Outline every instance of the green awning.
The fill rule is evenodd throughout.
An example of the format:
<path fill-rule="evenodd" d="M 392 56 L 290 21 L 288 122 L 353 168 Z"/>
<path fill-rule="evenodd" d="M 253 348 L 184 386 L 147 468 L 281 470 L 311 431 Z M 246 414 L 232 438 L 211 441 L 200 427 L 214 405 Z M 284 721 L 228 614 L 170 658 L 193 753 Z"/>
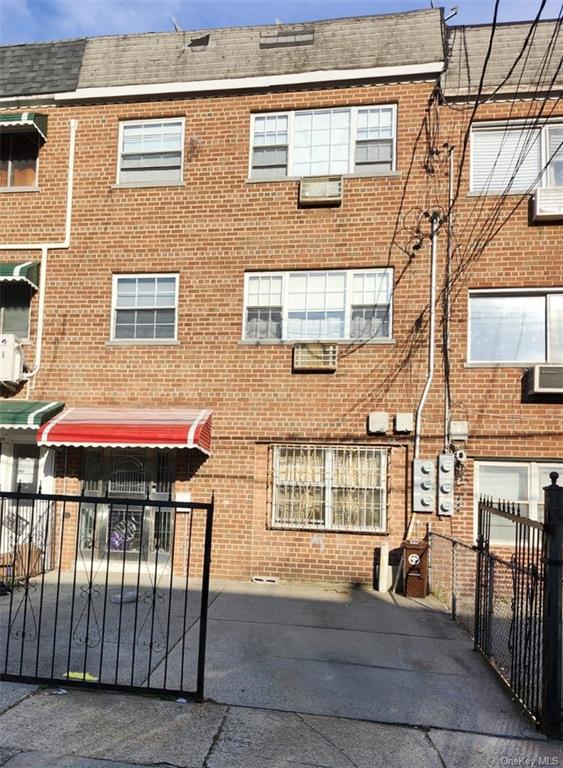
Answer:
<path fill-rule="evenodd" d="M 14 399 L 0 400 L 0 428 L 7 429 L 37 429 L 47 421 L 60 412 L 64 407 L 64 403 L 55 401 L 33 401 Z"/>
<path fill-rule="evenodd" d="M 29 261 L 22 263 L 0 263 L 0 281 L 24 281 L 30 284 L 33 288 L 37 290 L 39 285 L 39 272 L 40 262 Z"/>
<path fill-rule="evenodd" d="M 31 112 L 25 112 L 23 113 L 12 113 L 0 114 L 0 130 L 6 130 L 10 131 L 17 130 L 36 130 L 45 142 L 47 135 L 47 115 Z"/>

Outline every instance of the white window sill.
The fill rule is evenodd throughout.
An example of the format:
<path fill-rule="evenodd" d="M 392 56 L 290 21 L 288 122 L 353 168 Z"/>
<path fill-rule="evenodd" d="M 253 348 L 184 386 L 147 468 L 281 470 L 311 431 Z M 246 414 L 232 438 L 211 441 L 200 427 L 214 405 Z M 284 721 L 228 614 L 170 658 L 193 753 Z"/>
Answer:
<path fill-rule="evenodd" d="M 293 346 L 297 344 L 335 344 L 348 346 L 353 345 L 361 346 L 366 345 L 371 345 L 394 344 L 395 340 L 392 338 L 376 338 L 374 339 L 302 339 L 280 340 L 265 340 L 243 339 L 239 341 L 239 344 L 247 346 Z"/>
<path fill-rule="evenodd" d="M 17 193 L 24 192 L 22 193 L 37 192 L 41 192 L 40 187 L 34 186 L 16 186 L 12 187 L 0 187 L 0 193 Z"/>
<path fill-rule="evenodd" d="M 106 342 L 106 346 L 121 346 L 119 347 L 128 346 L 179 346 L 181 341 L 173 339 L 121 339 L 119 340 L 111 340 Z"/>
<path fill-rule="evenodd" d="M 508 361 L 508 362 L 464 362 L 464 368 L 517 368 L 527 369 L 535 365 L 550 365 L 549 363 L 534 361 L 536 362 L 525 362 L 517 361 L 513 362 Z"/>
<path fill-rule="evenodd" d="M 368 173 L 332 174 L 323 174 L 326 176 L 342 176 L 343 179 L 378 178 L 397 178 L 402 176 L 402 171 L 383 171 L 379 173 L 372 172 Z M 277 178 L 265 179 L 254 178 L 250 177 L 246 179 L 246 183 L 251 184 L 271 183 L 290 182 L 300 182 L 304 178 L 315 178 L 313 177 L 297 177 L 281 176 Z"/>
<path fill-rule="evenodd" d="M 120 183 L 112 184 L 110 189 L 128 189 L 151 188 L 171 187 L 175 188 L 187 186 L 185 182 L 157 181 L 151 182 L 140 182 Z"/>
<path fill-rule="evenodd" d="M 348 528 L 316 526 L 311 525 L 297 524 L 293 525 L 288 523 L 280 524 L 274 523 L 267 529 L 271 531 L 298 531 L 309 532 L 314 531 L 318 533 L 327 534 L 365 535 L 388 536 L 389 532 L 383 529 L 367 528 L 362 529 Z"/>
<path fill-rule="evenodd" d="M 488 198 L 503 197 L 528 197 L 534 194 L 533 190 L 531 191 L 527 190 L 521 192 L 513 191 L 509 192 L 495 191 L 484 192 L 470 191 L 467 193 L 467 197 L 484 197 Z"/>

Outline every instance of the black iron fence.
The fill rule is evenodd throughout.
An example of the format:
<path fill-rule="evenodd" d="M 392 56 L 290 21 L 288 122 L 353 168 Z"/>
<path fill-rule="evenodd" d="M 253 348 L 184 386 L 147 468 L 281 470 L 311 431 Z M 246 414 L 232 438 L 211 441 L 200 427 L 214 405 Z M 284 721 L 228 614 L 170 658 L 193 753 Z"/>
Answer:
<path fill-rule="evenodd" d="M 78 496 L 0 492 L 0 679 L 168 693 L 187 697 L 203 698 L 213 516 L 213 502 L 206 504 L 140 497 Z"/>
<path fill-rule="evenodd" d="M 543 719 L 543 684 L 550 682 L 543 679 L 543 633 L 545 580 L 544 575 L 545 539 L 543 524 L 521 516 L 516 505 L 505 503 L 494 504 L 491 499 L 481 499 L 478 509 L 478 526 L 474 638 L 475 646 L 490 662 L 492 666 L 530 715 L 540 724 Z"/>
<path fill-rule="evenodd" d="M 431 530 L 429 535 L 431 559 L 430 589 L 449 609 L 453 618 L 463 625 L 473 637 L 476 650 L 482 653 L 522 706 L 545 733 L 553 737 L 561 738 L 562 595 L 563 489 L 556 484 L 558 474 L 552 473 L 552 486 L 545 490 L 545 524 L 522 516 L 517 505 L 482 497 L 478 506 L 478 534 L 476 546 Z"/>

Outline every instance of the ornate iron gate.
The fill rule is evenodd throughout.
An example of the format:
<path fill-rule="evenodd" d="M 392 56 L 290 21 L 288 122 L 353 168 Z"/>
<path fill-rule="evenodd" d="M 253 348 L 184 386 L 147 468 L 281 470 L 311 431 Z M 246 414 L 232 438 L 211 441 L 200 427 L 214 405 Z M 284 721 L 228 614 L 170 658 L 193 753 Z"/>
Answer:
<path fill-rule="evenodd" d="M 76 496 L 4 492 L 0 494 L 0 679 L 5 680 L 175 694 L 186 697 L 203 698 L 214 501 L 208 504 L 106 496 Z"/>

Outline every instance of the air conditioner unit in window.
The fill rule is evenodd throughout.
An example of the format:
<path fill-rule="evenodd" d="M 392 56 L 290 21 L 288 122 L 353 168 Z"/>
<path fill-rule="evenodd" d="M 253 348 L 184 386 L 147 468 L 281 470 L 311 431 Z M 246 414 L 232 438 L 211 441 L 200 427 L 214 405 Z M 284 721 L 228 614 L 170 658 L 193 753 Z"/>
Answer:
<path fill-rule="evenodd" d="M 299 203 L 303 206 L 330 205 L 339 205 L 342 201 L 342 192 L 343 184 L 341 176 L 320 176 L 316 177 L 307 177 L 301 179 L 299 191 Z"/>
<path fill-rule="evenodd" d="M 299 371 L 333 372 L 337 369 L 338 349 L 336 344 L 332 344 L 313 343 L 311 344 L 295 344 L 293 351 L 293 371 Z"/>
<path fill-rule="evenodd" d="M 546 187 L 536 189 L 533 199 L 533 219 L 541 221 L 544 220 L 563 220 L 563 187 L 554 187 L 550 188 Z"/>
<path fill-rule="evenodd" d="M 527 395 L 544 394 L 563 394 L 563 365 L 555 365 L 546 364 L 542 365 L 536 365 L 526 371 L 525 378 L 525 390 Z"/>
<path fill-rule="evenodd" d="M 23 380 L 24 366 L 24 359 L 21 340 L 13 334 L 4 334 L 0 336 L 0 382 L 17 383 Z"/>

